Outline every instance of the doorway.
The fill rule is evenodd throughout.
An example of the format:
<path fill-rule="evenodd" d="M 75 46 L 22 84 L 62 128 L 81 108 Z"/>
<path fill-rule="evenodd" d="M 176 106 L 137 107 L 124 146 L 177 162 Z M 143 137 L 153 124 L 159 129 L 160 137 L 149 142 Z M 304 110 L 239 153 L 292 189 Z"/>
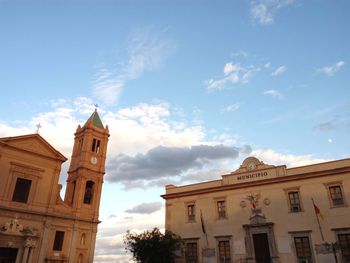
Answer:
<path fill-rule="evenodd" d="M 15 263 L 16 261 L 17 254 L 18 250 L 17 248 L 6 248 L 0 247 L 0 263 Z"/>
<path fill-rule="evenodd" d="M 258 263 L 269 263 L 272 261 L 271 260 L 268 237 L 266 233 L 256 233 L 258 234 L 253 234 L 253 240 L 255 256 L 255 262 Z"/>

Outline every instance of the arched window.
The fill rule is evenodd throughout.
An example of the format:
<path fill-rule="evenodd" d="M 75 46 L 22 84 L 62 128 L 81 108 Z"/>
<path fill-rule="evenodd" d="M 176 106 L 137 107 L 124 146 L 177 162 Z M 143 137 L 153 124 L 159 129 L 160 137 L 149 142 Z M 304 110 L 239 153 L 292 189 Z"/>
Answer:
<path fill-rule="evenodd" d="M 101 141 L 97 139 L 94 138 L 92 142 L 91 149 L 92 152 L 99 153 L 100 149 L 100 145 Z"/>
<path fill-rule="evenodd" d="M 71 204 L 73 204 L 75 196 L 76 185 L 76 181 L 73 181 L 73 191 L 72 195 Z"/>
<path fill-rule="evenodd" d="M 83 254 L 79 254 L 78 258 L 77 263 L 82 263 L 83 261 Z"/>
<path fill-rule="evenodd" d="M 90 204 L 92 203 L 93 195 L 93 190 L 94 182 L 92 181 L 87 181 L 86 184 L 84 198 L 84 203 L 86 204 Z"/>
<path fill-rule="evenodd" d="M 86 236 L 84 232 L 81 236 L 80 243 L 81 245 L 85 245 Z"/>

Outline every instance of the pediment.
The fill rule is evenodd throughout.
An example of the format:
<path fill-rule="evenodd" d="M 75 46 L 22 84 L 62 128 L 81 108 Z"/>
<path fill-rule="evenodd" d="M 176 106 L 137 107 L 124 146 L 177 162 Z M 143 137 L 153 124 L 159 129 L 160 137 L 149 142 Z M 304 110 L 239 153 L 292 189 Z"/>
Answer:
<path fill-rule="evenodd" d="M 223 184 L 233 184 L 246 183 L 270 179 L 286 175 L 286 165 L 280 165 L 278 166 L 265 164 L 265 163 L 254 157 L 247 157 L 243 162 L 238 169 L 228 174 L 222 176 L 223 180 Z"/>
<path fill-rule="evenodd" d="M 30 134 L 28 135 L 18 136 L 12 137 L 0 138 L 0 141 L 6 144 L 11 147 L 28 152 L 29 152 L 41 155 L 49 158 L 58 159 L 62 161 L 68 160 L 67 159 L 67 158 L 54 148 L 42 137 L 38 134 Z"/>
<path fill-rule="evenodd" d="M 231 173 L 231 174 L 235 174 L 249 172 L 256 170 L 269 169 L 276 167 L 277 166 L 271 165 L 265 164 L 265 163 L 254 157 L 249 157 L 245 159 L 240 167 L 236 170 L 232 172 Z"/>

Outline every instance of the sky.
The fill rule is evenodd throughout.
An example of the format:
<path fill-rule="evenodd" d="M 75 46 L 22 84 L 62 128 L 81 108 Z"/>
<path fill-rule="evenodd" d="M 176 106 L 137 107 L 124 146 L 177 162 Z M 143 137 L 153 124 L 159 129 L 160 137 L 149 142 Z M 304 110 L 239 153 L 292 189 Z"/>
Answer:
<path fill-rule="evenodd" d="M 349 157 L 350 147 L 350 29 L 350 2 L 345 0 L 223 0 L 219 1 L 199 0 L 85 0 L 53 0 L 39 1 L 0 0 L 0 137 L 35 133 L 40 123 L 39 133 L 55 148 L 70 159 L 75 129 L 80 124 L 84 124 L 97 105 L 103 124 L 109 126 L 110 136 L 100 212 L 100 225 L 96 244 L 95 263 L 130 262 L 130 255 L 125 253 L 123 238 L 127 230 L 138 232 L 155 227 L 164 228 L 164 200 L 159 196 L 165 193 L 165 184 L 181 185 L 222 178 L 223 174 L 236 170 L 245 158 L 253 155 L 268 164 L 292 167 Z M 62 167 L 60 183 L 65 184 L 69 159 Z"/>

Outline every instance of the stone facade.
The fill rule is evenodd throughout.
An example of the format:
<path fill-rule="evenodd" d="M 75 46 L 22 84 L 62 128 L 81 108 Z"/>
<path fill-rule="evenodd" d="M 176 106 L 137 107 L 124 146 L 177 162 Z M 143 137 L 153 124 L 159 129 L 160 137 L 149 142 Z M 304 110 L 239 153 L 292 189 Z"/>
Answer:
<path fill-rule="evenodd" d="M 281 166 L 268 165 L 253 157 L 248 157 L 236 171 L 224 175 L 218 180 L 183 186 L 166 185 L 166 194 L 162 196 L 166 201 L 166 228 L 185 238 L 185 251 L 178 262 L 231 262 L 255 262 L 259 263 L 272 262 L 318 262 L 322 263 L 341 262 L 350 262 L 350 159 L 346 159 L 292 168 Z"/>
<path fill-rule="evenodd" d="M 108 127 L 104 127 L 96 110 L 82 127 L 79 125 L 76 131 L 72 157 L 69 169 L 65 199 L 61 198 L 60 192 L 62 187 L 59 183 L 61 166 L 67 159 L 38 134 L 0 138 L 0 262 L 27 263 L 42 263 L 46 262 L 65 263 L 71 262 L 78 263 L 88 263 L 93 262 L 99 212 L 100 199 L 105 168 L 106 153 L 109 134 Z"/>

